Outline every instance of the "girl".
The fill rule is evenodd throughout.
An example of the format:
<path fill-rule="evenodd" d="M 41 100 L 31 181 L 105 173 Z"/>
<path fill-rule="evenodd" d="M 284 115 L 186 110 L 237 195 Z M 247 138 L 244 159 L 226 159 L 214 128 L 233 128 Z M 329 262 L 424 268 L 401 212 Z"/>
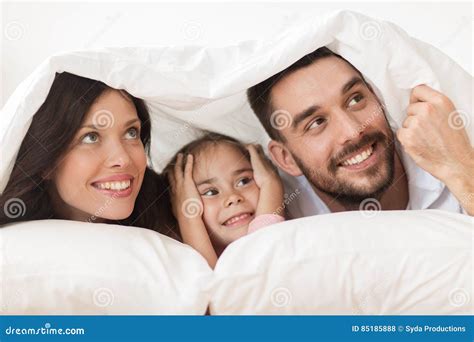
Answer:
<path fill-rule="evenodd" d="M 167 215 L 166 206 L 158 205 L 160 196 L 164 193 L 165 183 L 147 165 L 150 137 L 150 119 L 145 103 L 123 91 L 110 88 L 103 83 L 64 72 L 57 74 L 45 101 L 34 116 L 30 127 L 22 143 L 7 185 L 0 197 L 0 225 L 20 221 L 50 219 L 62 219 L 93 222 L 105 222 L 142 227 L 161 231 L 158 218 L 165 220 Z M 21 214 L 17 213 L 20 205 Z"/>
<path fill-rule="evenodd" d="M 181 149 L 165 169 L 171 185 L 171 196 L 173 213 L 177 221 L 183 241 L 193 247 L 205 257 L 211 267 L 214 268 L 218 257 L 231 242 L 261 227 L 285 220 L 279 213 L 283 200 L 283 186 L 276 169 L 265 156 L 260 146 L 249 145 L 245 146 L 235 139 L 215 133 L 208 133 Z"/>

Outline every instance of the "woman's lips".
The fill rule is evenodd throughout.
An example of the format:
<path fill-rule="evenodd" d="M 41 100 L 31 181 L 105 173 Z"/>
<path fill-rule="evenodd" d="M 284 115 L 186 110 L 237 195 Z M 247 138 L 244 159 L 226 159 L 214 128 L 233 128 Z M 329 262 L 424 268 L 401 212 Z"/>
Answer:
<path fill-rule="evenodd" d="M 228 228 L 234 228 L 239 227 L 245 224 L 248 224 L 253 218 L 253 213 L 249 212 L 244 212 L 246 213 L 241 213 L 233 216 L 224 222 L 222 225 Z"/>
<path fill-rule="evenodd" d="M 102 182 L 96 182 L 92 183 L 92 187 L 96 190 L 105 195 L 115 198 L 124 198 L 130 196 L 133 191 L 133 179 L 129 179 L 128 181 Z"/>

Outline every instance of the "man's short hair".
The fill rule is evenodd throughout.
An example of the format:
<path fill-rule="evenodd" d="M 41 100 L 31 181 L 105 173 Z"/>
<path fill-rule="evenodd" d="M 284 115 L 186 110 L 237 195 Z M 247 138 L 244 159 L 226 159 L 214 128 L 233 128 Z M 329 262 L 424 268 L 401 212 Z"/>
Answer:
<path fill-rule="evenodd" d="M 255 85 L 247 90 L 247 97 L 252 109 L 269 135 L 274 140 L 284 142 L 285 140 L 278 129 L 277 129 L 272 125 L 271 118 L 272 113 L 276 110 L 272 107 L 271 98 L 271 90 L 278 82 L 291 73 L 310 65 L 320 59 L 333 56 L 341 59 L 345 61 L 360 74 L 363 79 L 364 79 L 358 70 L 354 67 L 346 60 L 326 47 L 321 47 L 303 57 L 285 69 L 265 80 Z"/>

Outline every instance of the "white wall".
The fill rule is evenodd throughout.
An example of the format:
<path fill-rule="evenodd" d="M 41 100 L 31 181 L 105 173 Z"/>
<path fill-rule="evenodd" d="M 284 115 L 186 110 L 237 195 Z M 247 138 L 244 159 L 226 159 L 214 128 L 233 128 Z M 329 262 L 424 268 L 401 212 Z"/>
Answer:
<path fill-rule="evenodd" d="M 449 55 L 472 74 L 472 27 L 473 23 L 472 2 L 460 3 L 362 3 L 358 2 L 342 3 L 223 3 L 93 3 L 89 2 L 73 3 L 45 2 L 37 3 L 19 2 L 2 2 L 1 7 L 1 22 L 2 32 L 0 44 L 1 56 L 0 102 L 2 107 L 16 86 L 40 63 L 52 54 L 67 50 L 76 50 L 106 46 L 169 45 L 188 44 L 227 45 L 243 40 L 264 37 L 280 27 L 305 17 L 339 9 L 349 9 L 396 23 L 412 35 L 434 45 Z"/>

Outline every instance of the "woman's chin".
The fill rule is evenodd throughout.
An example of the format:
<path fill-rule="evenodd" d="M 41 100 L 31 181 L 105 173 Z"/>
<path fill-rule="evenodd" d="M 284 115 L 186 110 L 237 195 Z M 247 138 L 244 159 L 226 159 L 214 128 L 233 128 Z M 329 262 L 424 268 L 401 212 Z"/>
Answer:
<path fill-rule="evenodd" d="M 110 220 L 114 221 L 127 219 L 132 213 L 133 212 L 133 208 L 126 210 L 116 210 L 105 212 L 100 214 L 100 216 L 95 216 L 96 218 L 95 222 L 99 223 L 103 223 Z"/>

